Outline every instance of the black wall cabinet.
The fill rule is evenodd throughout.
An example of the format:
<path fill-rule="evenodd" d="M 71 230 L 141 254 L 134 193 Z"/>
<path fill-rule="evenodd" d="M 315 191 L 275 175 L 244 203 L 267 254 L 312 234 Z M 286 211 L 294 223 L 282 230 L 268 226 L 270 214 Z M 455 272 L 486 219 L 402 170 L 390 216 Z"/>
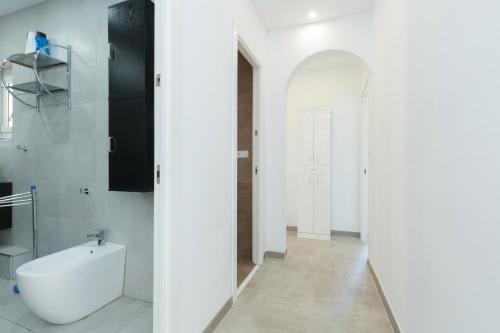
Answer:
<path fill-rule="evenodd" d="M 154 187 L 154 4 L 149 0 L 129 0 L 109 7 L 108 14 L 108 35 L 110 46 L 109 71 L 109 131 L 110 141 L 109 164 L 109 191 L 144 192 L 153 191 Z"/>
<path fill-rule="evenodd" d="M 0 208 L 0 230 L 3 230 L 12 228 L 12 207 L 7 207 L 9 208 Z M 3 197 L 12 195 L 12 183 L 0 183 L 0 198 Z"/>

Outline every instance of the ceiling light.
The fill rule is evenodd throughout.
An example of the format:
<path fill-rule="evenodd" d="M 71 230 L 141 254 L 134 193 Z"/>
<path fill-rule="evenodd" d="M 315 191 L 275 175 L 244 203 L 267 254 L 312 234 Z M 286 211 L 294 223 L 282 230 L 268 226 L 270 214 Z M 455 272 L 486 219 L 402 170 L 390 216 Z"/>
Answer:
<path fill-rule="evenodd" d="M 317 17 L 317 12 L 315 11 L 311 11 L 309 14 L 309 18 L 312 19 L 318 18 Z"/>

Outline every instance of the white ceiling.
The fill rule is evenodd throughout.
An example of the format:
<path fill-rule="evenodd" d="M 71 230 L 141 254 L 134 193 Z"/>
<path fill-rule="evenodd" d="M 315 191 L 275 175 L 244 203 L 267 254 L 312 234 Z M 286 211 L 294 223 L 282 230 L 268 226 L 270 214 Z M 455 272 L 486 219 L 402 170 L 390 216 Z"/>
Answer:
<path fill-rule="evenodd" d="M 1 4 L 0 5 L 0 17 L 5 16 L 9 14 L 17 11 L 34 5 L 42 2 L 46 0 L 0 0 Z"/>
<path fill-rule="evenodd" d="M 351 15 L 369 10 L 372 8 L 374 0 L 253 0 L 254 3 L 268 31 L 269 31 L 323 21 L 327 20 Z M 308 18 L 311 11 L 317 12 L 317 17 L 314 19 Z"/>

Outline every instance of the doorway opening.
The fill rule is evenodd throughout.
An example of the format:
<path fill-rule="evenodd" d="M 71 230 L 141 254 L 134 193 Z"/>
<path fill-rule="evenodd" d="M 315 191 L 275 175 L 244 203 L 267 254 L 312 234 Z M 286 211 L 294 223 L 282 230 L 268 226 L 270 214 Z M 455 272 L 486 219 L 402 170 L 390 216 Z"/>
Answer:
<path fill-rule="evenodd" d="M 237 287 L 239 288 L 254 269 L 256 265 L 253 259 L 253 236 L 254 232 L 253 227 L 253 196 L 254 188 L 253 184 L 254 168 L 254 137 L 255 133 L 254 124 L 254 68 L 241 52 L 238 52 L 238 80 L 237 84 L 238 88 L 237 105 L 237 147 L 238 151 L 237 174 Z"/>
<path fill-rule="evenodd" d="M 368 123 L 367 104 L 368 70 L 364 62 L 354 55 L 344 51 L 327 51 L 311 56 L 298 66 L 289 81 L 287 100 L 287 203 L 287 224 L 289 232 L 297 233 L 298 237 L 322 240 L 330 240 L 332 234 L 336 234 L 359 237 L 365 241 L 367 236 L 367 222 L 368 190 L 367 185 L 368 163 Z"/>
<path fill-rule="evenodd" d="M 258 59 L 239 35 L 236 25 L 234 29 L 233 60 L 234 95 L 233 114 L 233 214 L 233 267 L 232 274 L 233 300 L 236 300 L 262 264 L 264 256 L 263 235 L 264 229 L 260 223 L 262 219 L 260 209 L 261 205 L 259 164 L 261 160 L 260 155 L 260 140 L 261 80 L 261 65 Z"/>

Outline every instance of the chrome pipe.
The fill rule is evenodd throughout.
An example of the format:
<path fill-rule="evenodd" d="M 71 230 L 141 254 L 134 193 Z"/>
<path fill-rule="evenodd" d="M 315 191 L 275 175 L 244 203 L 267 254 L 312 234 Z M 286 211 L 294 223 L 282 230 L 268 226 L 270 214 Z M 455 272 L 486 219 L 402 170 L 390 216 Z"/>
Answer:
<path fill-rule="evenodd" d="M 37 210 L 36 185 L 32 185 L 31 187 L 32 205 L 32 211 L 33 233 L 33 259 L 37 259 L 38 257 L 38 231 L 37 214 Z"/>
<path fill-rule="evenodd" d="M 32 201 L 33 200 L 29 197 L 26 198 L 13 200 L 9 200 L 4 202 L 0 202 L 0 205 L 12 204 L 19 203 L 25 203 L 23 202 L 31 203 Z"/>
<path fill-rule="evenodd" d="M 20 197 L 22 196 L 12 198 L 0 199 L 0 203 L 10 202 L 20 200 L 30 199 L 31 201 L 31 196 L 29 195 L 23 195 L 25 196 Z"/>
<path fill-rule="evenodd" d="M 20 98 L 19 98 L 17 94 L 14 93 L 12 89 L 7 83 L 5 80 L 4 73 L 7 63 L 11 61 L 13 57 L 17 56 L 16 55 L 12 55 L 14 56 L 9 57 L 3 61 L 0 70 L 0 82 L 1 80 L 3 86 L 6 88 L 7 92 L 11 95 L 22 104 L 31 108 L 35 108 L 37 107 L 32 105 L 28 103 L 27 103 Z"/>
<path fill-rule="evenodd" d="M 9 199 L 1 200 L 0 199 L 0 204 L 13 203 L 21 201 L 30 201 L 31 203 L 31 196 L 24 196 L 22 197 L 18 197 Z"/>
<path fill-rule="evenodd" d="M 31 194 L 30 192 L 26 192 L 26 193 L 15 194 L 7 196 L 1 197 L 0 196 L 0 201 L 4 199 L 9 198 L 21 196 L 30 196 Z"/>
<path fill-rule="evenodd" d="M 29 192 L 18 194 L 11 195 L 4 197 L 0 198 L 0 208 L 17 207 L 17 206 L 32 205 L 32 212 L 33 242 L 33 259 L 38 259 L 38 239 L 37 202 L 37 191 L 36 193 L 37 185 L 32 185 Z"/>
<path fill-rule="evenodd" d="M 0 205 L 6 205 L 4 204 L 14 203 L 22 201 L 27 201 L 31 202 L 31 197 L 20 197 L 18 198 L 6 200 L 0 200 Z"/>
<path fill-rule="evenodd" d="M 4 208 L 13 207 L 19 206 L 30 205 L 31 203 L 32 202 L 28 202 L 26 203 L 22 203 L 10 204 L 6 205 L 0 204 L 0 208 Z"/>

